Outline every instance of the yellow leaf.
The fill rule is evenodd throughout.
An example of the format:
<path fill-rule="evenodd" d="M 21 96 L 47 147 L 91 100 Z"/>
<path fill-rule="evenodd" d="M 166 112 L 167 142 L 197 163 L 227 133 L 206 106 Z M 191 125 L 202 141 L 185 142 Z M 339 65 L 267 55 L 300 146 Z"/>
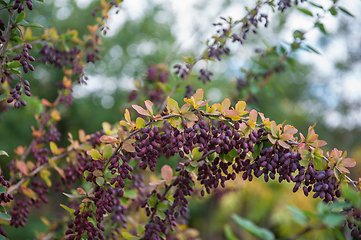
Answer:
<path fill-rule="evenodd" d="M 227 98 L 225 98 L 222 103 L 222 108 L 221 112 L 223 113 L 228 110 L 231 104 L 230 100 Z"/>
<path fill-rule="evenodd" d="M 103 122 L 102 125 L 102 127 L 106 135 L 112 134 L 111 133 L 111 128 L 112 128 L 111 124 L 107 122 Z"/>
<path fill-rule="evenodd" d="M 235 110 L 240 113 L 241 112 L 245 109 L 246 105 L 246 102 L 244 101 L 239 101 L 236 103 Z"/>
<path fill-rule="evenodd" d="M 57 109 L 53 109 L 50 114 L 51 118 L 55 121 L 60 121 L 61 119 L 61 117 L 60 113 Z"/>

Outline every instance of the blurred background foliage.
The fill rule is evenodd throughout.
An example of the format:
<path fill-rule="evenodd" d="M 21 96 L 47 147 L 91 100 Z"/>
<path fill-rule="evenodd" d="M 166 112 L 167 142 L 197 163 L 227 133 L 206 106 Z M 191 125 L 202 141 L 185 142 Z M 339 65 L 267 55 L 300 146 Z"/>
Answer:
<path fill-rule="evenodd" d="M 182 56 L 198 57 L 199 51 L 205 48 L 204 42 L 217 30 L 211 24 L 219 21 L 219 16 L 227 17 L 229 13 L 234 19 L 241 18 L 244 14 L 244 6 L 253 6 L 253 1 L 210 1 L 206 0 L 186 1 L 181 9 L 177 4 L 162 0 L 142 1 L 125 1 L 123 7 L 117 15 L 111 14 L 108 34 L 102 38 L 101 60 L 94 65 L 90 64 L 87 70 L 89 81 L 88 86 L 74 86 L 74 105 L 61 109 L 62 117 L 58 127 L 62 134 L 62 143 L 57 146 L 67 146 L 67 132 L 76 136 L 79 128 L 90 134 L 101 129 L 101 123 L 105 121 L 113 124 L 122 119 L 124 110 L 132 104 L 127 99 L 129 92 L 134 89 L 133 79 L 141 79 L 149 66 L 164 62 L 172 69 L 173 64 L 182 62 Z M 309 43 L 322 53 L 319 57 L 316 53 L 304 52 L 292 55 L 293 60 L 286 63 L 283 70 L 273 76 L 264 88 L 252 90 L 256 96 L 247 105 L 256 109 L 277 122 L 286 121 L 305 133 L 308 127 L 317 122 L 316 131 L 321 139 L 325 140 L 329 143 L 324 149 L 331 150 L 335 147 L 346 151 L 358 161 L 361 157 L 361 135 L 360 92 L 361 86 L 358 73 L 355 69 L 361 65 L 361 55 L 359 31 L 361 22 L 359 18 L 351 18 L 340 13 L 331 21 L 332 27 L 328 36 L 313 30 L 305 36 L 310 38 Z M 301 209 L 313 211 L 318 202 L 311 197 L 307 198 L 300 192 L 296 194 L 292 193 L 292 186 L 288 184 L 280 184 L 276 181 L 267 184 L 262 180 L 257 179 L 251 182 L 237 181 L 227 187 L 203 198 L 194 197 L 190 205 L 190 227 L 199 230 L 201 239 L 225 239 L 224 225 L 229 224 L 238 239 L 255 239 L 238 227 L 230 217 L 234 213 L 251 220 L 258 225 L 271 230 L 279 237 L 288 236 L 303 229 L 295 223 L 287 205 L 294 205 Z M 289 41 L 294 29 L 292 23 L 300 21 L 309 22 L 308 17 L 293 8 L 282 14 L 273 14 L 268 8 L 267 13 L 272 15 L 268 29 L 260 28 L 258 34 L 249 38 L 244 45 L 230 44 L 232 54 L 220 62 L 213 62 L 207 67 L 215 73 L 211 82 L 204 85 L 195 76 L 191 83 L 195 89 L 204 88 L 205 96 L 213 102 L 220 101 L 226 97 L 232 98 L 235 89 L 242 90 L 239 81 L 245 77 L 240 68 L 257 70 L 260 66 L 252 59 L 258 59 L 260 55 L 255 50 L 268 48 L 264 42 L 274 47 Z M 58 94 L 54 84 L 61 80 L 60 70 L 37 62 L 34 72 L 26 75 L 32 86 L 32 97 L 27 99 L 28 107 L 4 112 L 0 117 L 0 147 L 11 154 L 18 145 L 27 145 L 31 140 L 31 131 L 30 126 L 36 124 L 33 116 L 41 107 L 39 99 L 45 98 L 53 101 Z M 90 11 L 99 5 L 98 1 L 45 0 L 45 3 L 35 2 L 36 6 L 32 12 L 27 12 L 28 22 L 38 22 L 46 28 L 54 26 L 60 34 L 70 29 L 76 29 L 80 36 L 88 31 L 86 26 L 97 24 Z M 46 228 L 40 220 L 40 216 L 52 219 L 60 209 L 58 205 L 49 205 L 39 211 L 36 219 L 30 219 L 25 229 L 17 232 L 7 229 L 10 239 L 33 239 L 33 230 L 42 231 Z M 335 239 L 329 230 L 320 230 L 306 236 L 302 239 Z M 347 5 L 359 7 L 348 9 L 356 16 L 360 16 L 360 2 L 350 1 Z M 185 88 L 184 84 L 173 97 L 178 100 L 183 99 Z M 39 43 L 31 50 L 35 58 L 43 43 Z M 361 173 L 360 167 L 352 170 L 352 177 L 356 179 Z M 33 29 L 33 36 L 41 35 L 44 29 Z M 5 166 L 10 159 L 1 156 L 1 165 Z M 321 61 L 326 69 L 320 70 L 320 66 L 313 61 Z M 144 101 L 147 96 L 139 96 L 138 102 Z M 303 2 L 303 7 L 311 9 L 309 4 Z M 335 58 L 332 51 L 343 56 Z M 170 88 L 175 83 L 171 75 Z M 326 31 L 329 25 L 325 20 Z M 341 5 L 349 1 L 340 1 Z M 245 97 L 246 92 L 238 96 Z M 329 1 L 322 1 L 327 5 Z M 164 160 L 164 164 L 171 164 Z"/>

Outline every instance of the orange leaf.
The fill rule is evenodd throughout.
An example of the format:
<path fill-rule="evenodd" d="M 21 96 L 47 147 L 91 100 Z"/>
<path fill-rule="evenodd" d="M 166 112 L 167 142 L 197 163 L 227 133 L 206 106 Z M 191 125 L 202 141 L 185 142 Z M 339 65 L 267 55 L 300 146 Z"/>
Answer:
<path fill-rule="evenodd" d="M 22 161 L 16 160 L 16 163 L 15 164 L 17 169 L 22 173 L 27 176 L 28 174 L 28 167 L 24 161 Z"/>
<path fill-rule="evenodd" d="M 47 107 L 51 107 L 52 106 L 52 102 L 51 104 L 47 99 L 42 98 L 44 99 L 40 100 L 42 101 L 43 105 Z"/>

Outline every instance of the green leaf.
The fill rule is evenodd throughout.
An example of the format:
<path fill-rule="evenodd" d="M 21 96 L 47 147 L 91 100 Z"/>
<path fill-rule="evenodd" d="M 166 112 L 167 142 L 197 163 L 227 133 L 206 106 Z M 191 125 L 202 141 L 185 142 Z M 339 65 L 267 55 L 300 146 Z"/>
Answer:
<path fill-rule="evenodd" d="M 332 231 L 334 235 L 337 240 L 346 240 L 345 236 L 340 230 L 333 228 Z"/>
<path fill-rule="evenodd" d="M 361 195 L 353 189 L 348 186 L 347 184 L 343 184 L 341 190 L 342 188 L 342 195 L 346 198 L 350 200 L 351 202 L 357 206 L 361 206 Z"/>
<path fill-rule="evenodd" d="M 133 199 L 137 198 L 137 193 L 133 190 L 127 190 L 126 192 L 125 190 L 124 197 L 126 198 Z"/>
<path fill-rule="evenodd" d="M 329 213 L 331 214 L 327 214 L 324 218 L 322 218 L 323 223 L 325 223 L 328 227 L 333 228 L 341 225 L 346 218 L 346 216 L 339 213 Z"/>
<path fill-rule="evenodd" d="M 6 213 L 7 213 L 7 212 L 4 206 L 2 205 L 0 205 L 0 211 Z"/>
<path fill-rule="evenodd" d="M 126 240 L 130 240 L 139 239 L 141 238 L 134 236 L 127 232 L 123 232 L 122 235 Z"/>
<path fill-rule="evenodd" d="M 10 72 L 16 75 L 16 74 L 20 74 L 22 73 L 18 70 L 13 69 L 9 69 Z"/>
<path fill-rule="evenodd" d="M 338 6 L 339 10 L 352 17 L 356 17 L 344 8 L 340 7 L 339 8 Z"/>
<path fill-rule="evenodd" d="M 0 150 L 0 156 L 3 155 L 7 155 L 5 156 L 9 157 L 8 153 L 6 151 L 2 150 Z M 2 94 L 0 97 L 3 96 Z"/>
<path fill-rule="evenodd" d="M 106 180 L 102 177 L 97 177 L 96 180 L 97 185 L 99 186 L 103 186 L 105 181 Z"/>
<path fill-rule="evenodd" d="M 11 96 L 7 94 L 3 94 L 1 95 L 0 96 L 0 102 L 4 100 L 9 96 Z M 0 154 L 0 155 L 4 155 L 5 154 Z"/>
<path fill-rule="evenodd" d="M 337 14 L 338 13 L 336 8 L 335 7 L 331 7 L 329 10 L 329 13 L 330 11 L 331 15 L 336 16 Z"/>
<path fill-rule="evenodd" d="M 1 53 L 1 56 L 5 56 L 11 54 L 12 52 L 12 51 L 8 49 L 9 50 L 5 50 L 5 51 Z"/>
<path fill-rule="evenodd" d="M 1 212 L 0 213 L 0 218 L 9 221 L 7 220 L 11 220 L 11 216 L 8 215 L 8 214 Z"/>
<path fill-rule="evenodd" d="M 0 194 L 3 193 L 5 193 L 7 190 L 5 187 L 1 186 L 0 187 Z"/>
<path fill-rule="evenodd" d="M 17 36 L 13 36 L 15 37 L 11 37 L 10 39 L 12 42 L 16 42 L 18 44 L 23 44 L 24 43 L 23 39 Z"/>
<path fill-rule="evenodd" d="M 18 61 L 13 61 L 9 63 L 8 66 L 10 68 L 17 68 L 22 67 L 22 64 Z"/>
<path fill-rule="evenodd" d="M 139 236 L 143 235 L 143 234 L 145 230 L 145 229 L 140 223 L 137 228 L 137 233 Z"/>
<path fill-rule="evenodd" d="M 157 198 L 156 194 L 152 194 L 152 195 L 147 201 L 147 202 L 149 206 L 154 208 L 156 206 L 158 198 L 157 200 Z"/>
<path fill-rule="evenodd" d="M 113 149 L 111 144 L 108 144 L 104 147 L 103 151 L 103 155 L 104 159 L 105 159 L 109 158 L 112 154 L 112 151 Z"/>
<path fill-rule="evenodd" d="M 297 9 L 305 14 L 310 16 L 313 17 L 312 11 L 311 13 L 308 9 L 302 8 L 297 8 Z"/>
<path fill-rule="evenodd" d="M 158 204 L 157 207 L 158 210 L 163 210 L 167 209 L 167 205 L 164 203 L 162 202 Z"/>
<path fill-rule="evenodd" d="M 196 148 L 195 147 L 192 151 L 193 160 L 196 161 L 200 159 L 201 159 L 201 158 L 203 154 L 204 153 L 199 151 L 199 147 Z"/>
<path fill-rule="evenodd" d="M 323 9 L 323 7 L 314 3 L 310 2 L 309 3 L 315 7 L 322 9 Z"/>
<path fill-rule="evenodd" d="M 98 160 L 102 158 L 102 157 L 98 150 L 94 149 L 91 149 L 90 152 L 89 156 L 90 154 L 91 156 L 94 160 Z"/>
<path fill-rule="evenodd" d="M 315 25 L 315 27 L 319 28 L 322 33 L 327 34 L 327 33 L 325 29 L 323 24 L 319 22 L 316 22 Z"/>
<path fill-rule="evenodd" d="M 224 225 L 224 229 L 225 235 L 227 240 L 239 240 L 234 234 L 232 231 L 231 227 L 227 224 Z"/>
<path fill-rule="evenodd" d="M 23 21 L 25 17 L 25 12 L 23 11 L 19 13 L 16 18 L 16 23 L 19 23 Z"/>
<path fill-rule="evenodd" d="M 163 239 L 166 239 L 166 237 L 164 233 L 163 232 L 159 232 L 158 235 L 160 237 Z"/>
<path fill-rule="evenodd" d="M 18 25 L 28 27 L 32 27 L 40 28 L 44 27 L 36 23 L 28 23 L 28 22 L 24 20 L 19 23 L 18 24 Z"/>
<path fill-rule="evenodd" d="M 9 239 L 5 237 L 1 235 L 0 235 L 0 240 L 7 240 Z"/>
<path fill-rule="evenodd" d="M 316 53 L 316 54 L 320 54 L 321 53 L 309 45 L 306 45 L 307 47 L 308 48 L 312 51 Z"/>
<path fill-rule="evenodd" d="M 274 234 L 270 231 L 266 229 L 258 227 L 254 223 L 235 214 L 233 214 L 232 217 L 237 224 L 242 228 L 253 235 L 262 239 L 267 240 L 274 240 L 275 238 Z"/>
<path fill-rule="evenodd" d="M 299 225 L 306 226 L 309 222 L 310 219 L 308 218 L 304 212 L 293 206 L 289 206 L 291 205 L 287 206 L 287 209 L 291 211 L 293 216 L 293 220 L 299 224 Z"/>
<path fill-rule="evenodd" d="M 70 213 L 73 217 L 74 215 L 75 209 L 70 208 L 62 204 L 60 204 L 60 206 Z"/>
<path fill-rule="evenodd" d="M 157 212 L 160 218 L 163 220 L 166 218 L 165 213 L 161 210 L 157 210 Z"/>

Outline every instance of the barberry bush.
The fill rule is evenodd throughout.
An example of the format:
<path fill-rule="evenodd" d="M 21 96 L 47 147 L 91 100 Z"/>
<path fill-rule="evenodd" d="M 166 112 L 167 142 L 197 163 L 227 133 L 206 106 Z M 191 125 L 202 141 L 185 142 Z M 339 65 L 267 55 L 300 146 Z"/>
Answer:
<path fill-rule="evenodd" d="M 329 38 L 323 20 L 326 16 L 339 17 L 342 13 L 349 18 L 355 17 L 342 6 L 342 2 L 333 0 L 327 6 L 305 1 L 257 1 L 245 8 L 245 14 L 233 18 L 226 16 L 213 23 L 216 32 L 204 42 L 200 53 L 178 58 L 177 49 L 165 55 L 162 61 L 153 63 L 144 58 L 146 64 L 132 81 L 134 88 L 121 96 L 124 104 L 112 114 L 112 119 L 102 119 L 94 133 L 84 127 L 69 132 L 65 131 L 72 122 L 72 116 L 85 109 L 72 108 L 74 89 L 86 88 L 89 78 L 87 69 L 108 68 L 101 65 L 105 50 L 114 58 L 122 54 L 120 48 L 109 46 L 106 36 L 111 30 L 111 18 L 123 13 L 123 0 L 109 1 L 92 1 L 86 25 L 80 26 L 75 22 L 62 32 L 56 23 L 47 22 L 35 16 L 41 11 L 49 11 L 50 5 L 47 1 L 1 0 L 0 39 L 2 43 L 0 61 L 1 83 L 0 108 L 3 122 L 12 114 L 20 114 L 14 122 L 21 121 L 22 116 L 30 115 L 35 120 L 14 124 L 15 128 L 23 126 L 28 130 L 26 136 L 17 136 L 14 140 L 26 139 L 27 143 L 14 142 L 14 150 L 1 145 L 2 163 L 0 173 L 0 239 L 11 239 L 12 229 L 27 227 L 33 214 L 46 227 L 33 233 L 36 239 L 197 239 L 204 237 L 214 239 L 233 239 L 257 237 L 263 239 L 297 239 L 323 230 L 323 237 L 330 239 L 361 238 L 361 211 L 360 180 L 351 175 L 349 168 L 356 167 L 356 159 L 347 156 L 347 151 L 334 147 L 326 148 L 326 143 L 316 131 L 316 123 L 301 132 L 293 122 L 273 120 L 256 104 L 269 86 L 284 74 L 297 68 L 297 52 L 306 51 L 319 55 L 319 50 L 307 43 L 307 34 L 312 31 L 319 31 Z M 257 48 L 250 67 L 242 69 L 243 75 L 232 83 L 225 80 L 220 83 L 215 78 L 222 78 L 211 68 L 230 60 L 234 46 L 245 48 L 251 39 L 258 45 L 259 32 L 272 26 L 272 17 L 293 14 L 295 10 L 313 21 L 312 28 L 293 30 L 292 41 L 273 46 L 265 41 L 266 49 Z M 232 212 L 232 204 L 247 203 L 245 195 L 254 197 L 255 191 L 268 191 L 267 197 L 260 198 L 258 213 L 264 216 L 273 196 L 275 208 L 286 209 L 298 226 L 293 228 L 287 223 L 278 224 L 275 217 L 271 226 L 258 226 L 237 211 Z M 211 237 L 197 230 L 192 222 L 192 202 L 207 204 L 202 200 L 231 203 L 224 207 L 215 203 L 216 208 L 224 209 L 225 216 L 212 215 L 216 222 L 221 222 L 218 234 Z M 206 98 L 208 85 L 226 88 L 229 95 L 217 101 Z M 279 185 L 297 197 L 300 205 L 294 204 L 285 207 Z M 83 121 L 90 122 L 103 116 L 89 109 Z M 316 202 L 318 207 L 309 211 L 302 210 L 302 203 Z M 138 59 L 119 69 L 136 68 Z M 127 49 L 129 57 L 134 56 L 131 44 Z M 108 84 L 99 75 L 98 84 Z M 1 135 L 5 142 L 13 137 Z M 53 78 L 50 82 L 40 78 Z M 126 33 L 119 38 L 128 38 Z"/>

